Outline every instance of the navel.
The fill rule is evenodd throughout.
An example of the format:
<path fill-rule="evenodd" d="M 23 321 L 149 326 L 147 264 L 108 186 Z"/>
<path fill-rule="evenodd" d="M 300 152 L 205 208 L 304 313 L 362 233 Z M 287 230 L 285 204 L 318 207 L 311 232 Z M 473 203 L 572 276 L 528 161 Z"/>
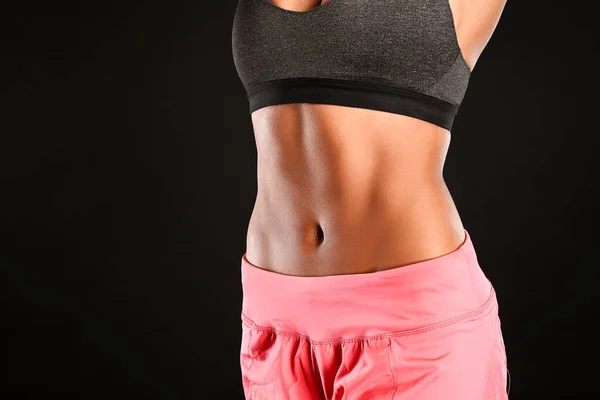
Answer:
<path fill-rule="evenodd" d="M 317 233 L 316 238 L 318 246 L 319 245 L 324 241 L 324 233 L 322 228 L 320 224 L 317 224 Z"/>

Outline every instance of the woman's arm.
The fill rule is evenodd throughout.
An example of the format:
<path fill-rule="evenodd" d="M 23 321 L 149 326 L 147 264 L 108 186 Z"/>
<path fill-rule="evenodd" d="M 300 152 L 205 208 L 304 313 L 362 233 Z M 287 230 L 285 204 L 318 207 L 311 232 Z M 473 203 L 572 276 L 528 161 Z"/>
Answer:
<path fill-rule="evenodd" d="M 472 70 L 492 35 L 498 23 L 507 0 L 448 0 L 453 14 L 457 37 L 458 42 L 465 60 Z"/>

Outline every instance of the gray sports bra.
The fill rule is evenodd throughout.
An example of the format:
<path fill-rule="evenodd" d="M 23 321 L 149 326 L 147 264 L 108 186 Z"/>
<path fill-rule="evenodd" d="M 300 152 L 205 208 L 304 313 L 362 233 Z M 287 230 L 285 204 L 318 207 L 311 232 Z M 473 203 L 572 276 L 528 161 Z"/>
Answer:
<path fill-rule="evenodd" d="M 250 112 L 270 105 L 290 103 L 315 103 L 340 105 L 378 110 L 410 116 L 433 123 L 449 130 L 467 89 L 471 72 L 459 48 L 451 9 L 448 0 L 332 0 L 307 11 L 294 11 L 282 9 L 266 0 L 239 0 L 233 20 L 232 47 L 234 64 L 248 97 Z"/>

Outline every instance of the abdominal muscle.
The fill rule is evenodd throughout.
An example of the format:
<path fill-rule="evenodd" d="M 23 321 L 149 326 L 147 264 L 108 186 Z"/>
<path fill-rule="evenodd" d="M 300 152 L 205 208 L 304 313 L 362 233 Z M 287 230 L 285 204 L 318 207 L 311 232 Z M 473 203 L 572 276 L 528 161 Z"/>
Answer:
<path fill-rule="evenodd" d="M 258 158 L 257 172 L 258 190 L 247 233 L 246 260 L 258 268 L 287 275 L 302 276 L 320 276 L 365 273 L 395 268 L 442 256 L 458 248 L 465 241 L 465 232 L 457 210 L 442 176 L 443 167 L 450 141 L 450 131 L 430 123 L 402 115 L 366 109 L 333 105 L 301 103 L 270 106 L 254 111 L 252 115 Z"/>

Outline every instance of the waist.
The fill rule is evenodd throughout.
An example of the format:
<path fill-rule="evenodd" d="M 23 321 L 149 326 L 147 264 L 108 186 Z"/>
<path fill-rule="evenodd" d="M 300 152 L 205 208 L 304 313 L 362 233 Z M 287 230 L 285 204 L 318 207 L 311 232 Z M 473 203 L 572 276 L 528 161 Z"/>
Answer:
<path fill-rule="evenodd" d="M 241 263 L 243 295 L 242 318 L 248 325 L 257 325 L 284 332 L 292 332 L 309 337 L 313 340 L 334 340 L 343 336 L 348 337 L 370 336 L 383 334 L 406 335 L 440 327 L 461 318 L 466 318 L 487 309 L 490 304 L 494 305 L 495 298 L 492 286 L 479 265 L 471 238 L 465 229 L 463 243 L 453 251 L 439 257 L 398 268 L 370 273 L 314 277 L 289 276 L 263 270 L 250 263 L 244 254 Z"/>
<path fill-rule="evenodd" d="M 318 276 L 373 272 L 410 264 L 439 256 L 455 250 L 464 240 L 464 226 L 444 181 L 434 184 L 430 183 L 414 184 L 403 192 L 394 192 L 387 186 L 373 189 L 377 193 L 369 192 L 355 195 L 351 200 L 331 200 L 319 203 L 307 195 L 303 197 L 280 197 L 277 202 L 261 196 L 260 190 L 248 227 L 246 256 L 248 260 L 262 269 L 287 275 Z"/>

